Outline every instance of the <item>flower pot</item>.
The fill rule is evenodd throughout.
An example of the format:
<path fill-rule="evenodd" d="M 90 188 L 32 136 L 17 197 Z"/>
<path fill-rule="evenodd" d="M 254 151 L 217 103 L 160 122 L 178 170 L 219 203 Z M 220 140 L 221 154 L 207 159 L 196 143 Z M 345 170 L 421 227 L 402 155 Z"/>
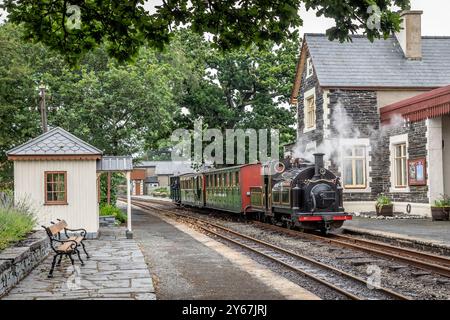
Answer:
<path fill-rule="evenodd" d="M 431 207 L 432 221 L 441 221 L 448 220 L 449 218 L 449 207 Z"/>
<path fill-rule="evenodd" d="M 448 207 L 444 207 L 444 214 L 445 212 L 444 220 L 449 221 L 450 213 L 450 206 L 446 206 Z"/>
<path fill-rule="evenodd" d="M 393 204 L 388 205 L 376 206 L 376 210 L 377 216 L 393 216 Z"/>

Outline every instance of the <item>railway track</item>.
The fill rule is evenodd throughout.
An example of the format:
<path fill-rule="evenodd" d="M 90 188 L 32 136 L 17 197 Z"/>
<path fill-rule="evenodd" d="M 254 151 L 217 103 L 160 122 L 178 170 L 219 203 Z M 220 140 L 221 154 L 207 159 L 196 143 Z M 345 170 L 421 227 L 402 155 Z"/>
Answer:
<path fill-rule="evenodd" d="M 448 257 L 399 247 L 379 242 L 344 235 L 332 234 L 328 236 L 324 236 L 308 233 L 303 233 L 285 228 L 254 221 L 253 223 L 264 229 L 268 229 L 297 237 L 320 241 L 369 253 L 381 257 L 391 259 L 408 264 L 425 271 L 430 271 L 445 277 L 450 277 L 450 258 Z"/>
<path fill-rule="evenodd" d="M 450 257 L 438 255 L 420 251 L 395 246 L 380 242 L 344 235 L 333 234 L 325 236 L 309 233 L 300 232 L 273 225 L 262 223 L 257 221 L 253 221 L 254 224 L 262 228 L 290 235 L 291 236 L 324 242 L 365 252 L 380 257 L 395 260 L 415 267 L 422 270 L 435 273 L 445 277 L 450 278 Z M 168 205 L 169 203 L 162 201 L 155 201 L 151 200 L 151 202 Z"/>
<path fill-rule="evenodd" d="M 217 224 L 195 217 L 159 207 L 149 205 L 149 201 L 139 201 L 133 200 L 133 204 L 143 209 L 159 211 L 170 217 L 180 219 L 199 228 L 208 234 L 233 244 L 280 265 L 296 273 L 306 277 L 349 299 L 356 300 L 368 299 L 373 300 L 393 299 L 398 300 L 410 300 L 411 298 L 387 288 L 381 287 L 373 288 L 369 288 L 366 280 L 344 271 L 305 256 L 269 243 L 240 233 Z"/>

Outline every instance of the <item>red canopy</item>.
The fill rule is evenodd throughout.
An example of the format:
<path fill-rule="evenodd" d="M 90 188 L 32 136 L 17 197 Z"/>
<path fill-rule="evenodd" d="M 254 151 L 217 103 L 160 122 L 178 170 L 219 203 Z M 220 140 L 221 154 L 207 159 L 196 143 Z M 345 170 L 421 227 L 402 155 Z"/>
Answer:
<path fill-rule="evenodd" d="M 439 117 L 446 114 L 450 114 L 450 86 L 440 88 L 416 96 L 384 107 L 380 109 L 381 122 L 388 122 L 396 115 L 400 115 L 412 123 L 430 118 Z"/>

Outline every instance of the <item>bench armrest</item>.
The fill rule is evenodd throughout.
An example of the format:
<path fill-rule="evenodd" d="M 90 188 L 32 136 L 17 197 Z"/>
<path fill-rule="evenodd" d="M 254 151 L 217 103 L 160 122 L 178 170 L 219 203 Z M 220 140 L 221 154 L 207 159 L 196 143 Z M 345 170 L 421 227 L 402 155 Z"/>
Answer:
<path fill-rule="evenodd" d="M 73 250 L 77 248 L 77 242 L 73 240 L 60 240 L 55 238 L 51 238 L 51 246 L 54 251 L 57 252 L 57 249 L 53 246 L 53 242 L 57 242 L 62 244 L 67 243 L 71 243 L 70 248 Z"/>

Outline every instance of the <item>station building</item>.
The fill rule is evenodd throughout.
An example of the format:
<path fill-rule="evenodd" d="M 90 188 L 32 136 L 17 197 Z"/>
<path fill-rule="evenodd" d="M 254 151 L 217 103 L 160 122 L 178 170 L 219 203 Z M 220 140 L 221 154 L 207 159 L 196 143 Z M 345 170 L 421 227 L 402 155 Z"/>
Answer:
<path fill-rule="evenodd" d="M 327 156 L 326 166 L 341 177 L 345 192 L 345 206 L 348 211 L 373 211 L 377 196 L 384 193 L 394 201 L 394 211 L 430 216 L 430 205 L 443 194 L 450 194 L 450 86 L 450 37 L 429 37 L 421 35 L 421 11 L 407 11 L 402 13 L 403 22 L 402 31 L 384 40 L 369 41 L 365 36 L 354 36 L 352 42 L 343 43 L 328 40 L 327 36 L 322 34 L 308 34 L 304 36 L 290 102 L 298 108 L 298 128 L 297 143 L 287 147 L 287 155 L 294 157 L 307 157 L 315 151 L 324 152 Z"/>

